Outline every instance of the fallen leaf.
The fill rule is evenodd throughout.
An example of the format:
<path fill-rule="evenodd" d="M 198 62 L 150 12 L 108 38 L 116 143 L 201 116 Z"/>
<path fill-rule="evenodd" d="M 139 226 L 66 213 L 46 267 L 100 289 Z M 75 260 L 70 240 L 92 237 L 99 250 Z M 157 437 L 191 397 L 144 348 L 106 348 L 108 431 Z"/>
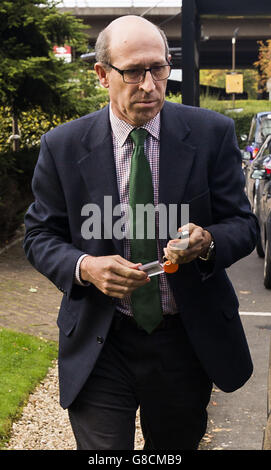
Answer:
<path fill-rule="evenodd" d="M 29 292 L 34 292 L 32 293 L 37 292 L 37 289 L 36 288 L 32 288 L 32 286 L 29 290 Z"/>
<path fill-rule="evenodd" d="M 211 432 L 221 432 L 225 431 L 229 432 L 233 430 L 229 428 L 216 428 L 211 430 L 213 431 Z"/>

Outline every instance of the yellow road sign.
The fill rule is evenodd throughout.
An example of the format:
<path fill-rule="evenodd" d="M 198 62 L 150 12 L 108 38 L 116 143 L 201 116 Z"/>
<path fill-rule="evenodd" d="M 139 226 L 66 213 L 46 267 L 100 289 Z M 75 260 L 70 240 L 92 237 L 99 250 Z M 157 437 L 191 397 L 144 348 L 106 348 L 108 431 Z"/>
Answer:
<path fill-rule="evenodd" d="M 243 74 L 239 74 L 235 73 L 236 74 L 232 74 L 228 73 L 230 74 L 226 74 L 226 93 L 243 93 Z"/>

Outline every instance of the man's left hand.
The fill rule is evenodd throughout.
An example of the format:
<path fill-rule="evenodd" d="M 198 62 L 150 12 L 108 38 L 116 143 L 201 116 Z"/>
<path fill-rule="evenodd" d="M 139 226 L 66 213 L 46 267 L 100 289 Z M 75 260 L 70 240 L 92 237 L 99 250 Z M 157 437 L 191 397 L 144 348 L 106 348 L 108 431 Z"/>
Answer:
<path fill-rule="evenodd" d="M 196 225 L 192 223 L 190 223 L 182 227 L 178 228 L 178 232 L 181 232 L 185 230 L 189 230 L 189 243 L 187 248 L 182 250 L 178 250 L 171 248 L 171 244 L 177 241 L 179 239 L 171 240 L 169 241 L 166 248 L 164 250 L 165 257 L 174 264 L 179 264 L 188 263 L 192 261 L 200 256 L 205 256 L 212 240 L 211 234 L 206 230 L 201 227 Z"/>

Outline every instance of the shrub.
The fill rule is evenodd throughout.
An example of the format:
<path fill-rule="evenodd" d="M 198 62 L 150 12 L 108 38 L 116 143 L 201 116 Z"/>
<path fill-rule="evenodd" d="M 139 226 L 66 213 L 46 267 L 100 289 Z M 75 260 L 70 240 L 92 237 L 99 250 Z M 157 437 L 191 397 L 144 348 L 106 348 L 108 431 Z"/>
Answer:
<path fill-rule="evenodd" d="M 95 94 L 82 98 L 78 106 L 78 113 L 71 117 L 62 118 L 56 115 L 50 116 L 46 114 L 38 107 L 29 112 L 22 112 L 19 119 L 20 141 L 20 147 L 21 149 L 39 146 L 41 136 L 51 129 L 67 121 L 72 120 L 101 108 L 107 104 L 108 100 L 108 93 L 102 89 L 100 89 Z M 11 152 L 12 144 L 9 137 L 12 135 L 12 116 L 11 109 L 9 108 L 0 107 L 0 119 L 1 123 L 0 132 L 0 153 Z"/>
<path fill-rule="evenodd" d="M 216 100 L 208 96 L 202 96 L 200 100 L 200 107 L 210 109 L 230 117 L 235 121 L 235 127 L 239 145 L 241 149 L 246 145 L 241 139 L 241 135 L 245 134 L 248 135 L 252 118 L 254 114 L 258 112 L 265 111 L 271 111 L 271 102 L 264 100 L 235 100 L 235 112 L 232 108 L 232 100 L 224 101 Z M 181 103 L 182 99 L 181 95 L 171 95 L 167 98 L 169 101 Z"/>
<path fill-rule="evenodd" d="M 236 132 L 237 137 L 240 148 L 244 148 L 246 144 L 245 142 L 241 140 L 241 135 L 247 134 L 248 136 L 249 132 L 252 118 L 257 112 L 266 111 L 271 111 L 271 102 L 264 100 L 239 100 L 235 101 L 235 112 L 232 108 L 232 101 L 223 101 L 219 103 L 215 102 L 211 103 L 208 99 L 208 105 L 209 109 L 213 109 L 232 118 L 235 122 L 235 126 Z M 201 107 L 206 107 L 203 99 L 202 101 Z"/>
<path fill-rule="evenodd" d="M 0 245 L 8 240 L 22 222 L 25 209 L 31 203 L 32 199 L 31 183 L 34 167 L 37 160 L 39 149 L 38 147 L 32 147 L 32 149 L 24 149 L 20 151 L 0 154 Z"/>
<path fill-rule="evenodd" d="M 37 159 L 39 151 L 40 139 L 42 135 L 51 129 L 65 122 L 101 108 L 107 104 L 108 100 L 108 92 L 102 88 L 97 88 L 96 92 L 92 93 L 94 85 L 94 77 L 91 72 L 88 76 L 88 81 L 84 86 L 84 93 L 78 105 L 78 114 L 72 117 L 61 118 L 55 115 L 51 116 L 47 115 L 38 107 L 29 112 L 21 112 L 19 123 L 20 135 L 20 150 L 16 152 L 11 151 L 12 145 L 10 138 L 12 131 L 12 116 L 11 109 L 6 107 L 0 107 L 0 118 L 1 122 L 0 135 L 0 244 L 5 243 L 22 222 L 25 210 L 33 199 L 31 188 L 31 182 L 34 169 Z"/>

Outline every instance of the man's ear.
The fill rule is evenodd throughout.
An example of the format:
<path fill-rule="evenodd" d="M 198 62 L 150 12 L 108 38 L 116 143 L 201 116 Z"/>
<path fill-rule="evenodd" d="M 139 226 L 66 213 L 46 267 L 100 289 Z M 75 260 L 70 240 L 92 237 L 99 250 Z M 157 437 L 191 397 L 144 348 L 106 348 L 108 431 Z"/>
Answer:
<path fill-rule="evenodd" d="M 104 88 L 109 88 L 108 73 L 105 68 L 103 64 L 101 62 L 97 62 L 94 66 L 94 69 L 98 76 L 99 80 L 101 84 Z"/>

